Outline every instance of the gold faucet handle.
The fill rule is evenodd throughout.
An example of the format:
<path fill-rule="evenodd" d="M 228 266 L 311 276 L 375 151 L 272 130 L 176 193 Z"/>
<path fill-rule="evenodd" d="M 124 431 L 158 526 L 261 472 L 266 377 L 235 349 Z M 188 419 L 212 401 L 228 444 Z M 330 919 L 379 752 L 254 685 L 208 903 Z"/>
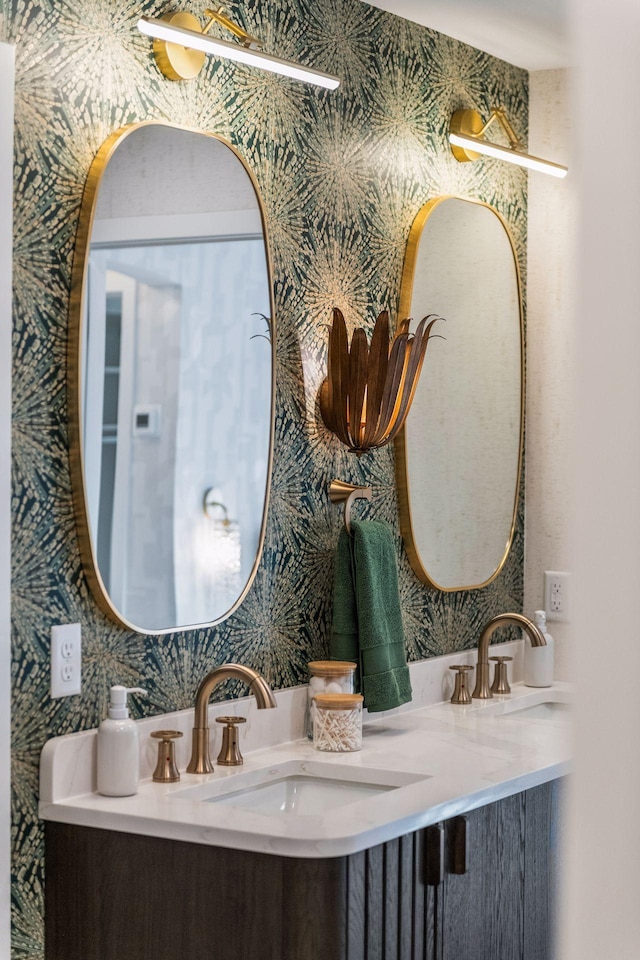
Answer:
<path fill-rule="evenodd" d="M 173 730 L 159 730 L 151 732 L 151 737 L 160 741 L 158 745 L 158 758 L 156 767 L 153 774 L 153 781 L 165 783 L 172 782 L 176 782 L 180 780 L 180 775 L 175 760 L 175 749 L 174 740 L 183 737 L 182 732 Z"/>
<path fill-rule="evenodd" d="M 243 765 L 243 758 L 239 747 L 237 726 L 246 722 L 246 717 L 225 716 L 216 718 L 216 723 L 225 724 L 223 732 L 222 746 L 217 759 L 218 764 L 228 766 Z"/>
<path fill-rule="evenodd" d="M 475 668 L 471 665 L 467 664 L 457 664 L 449 667 L 449 669 L 457 671 L 455 678 L 454 690 L 451 699 L 451 703 L 458 704 L 470 704 L 472 700 L 467 683 L 468 674 Z"/>
<path fill-rule="evenodd" d="M 495 661 L 496 665 L 493 682 L 490 689 L 495 694 L 505 695 L 511 693 L 511 689 L 508 680 L 507 663 L 513 660 L 513 657 L 507 656 L 491 656 L 490 660 Z"/>

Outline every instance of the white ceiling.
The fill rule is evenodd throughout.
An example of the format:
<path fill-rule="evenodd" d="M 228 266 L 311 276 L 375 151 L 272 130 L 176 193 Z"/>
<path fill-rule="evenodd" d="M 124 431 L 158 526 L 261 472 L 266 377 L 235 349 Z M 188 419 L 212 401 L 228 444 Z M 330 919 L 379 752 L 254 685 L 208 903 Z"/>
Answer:
<path fill-rule="evenodd" d="M 566 11 L 565 0 L 386 0 L 369 0 L 374 6 L 453 37 L 500 58 L 529 70 L 549 69 L 568 66 L 569 61 L 566 34 Z"/>

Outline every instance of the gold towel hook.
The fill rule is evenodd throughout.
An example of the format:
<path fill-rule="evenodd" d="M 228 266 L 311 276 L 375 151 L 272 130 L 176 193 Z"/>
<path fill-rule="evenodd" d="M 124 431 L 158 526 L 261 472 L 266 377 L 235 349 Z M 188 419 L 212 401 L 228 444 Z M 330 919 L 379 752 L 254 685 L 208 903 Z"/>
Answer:
<path fill-rule="evenodd" d="M 372 488 L 369 486 L 358 486 L 335 479 L 331 481 L 329 488 L 329 496 L 332 503 L 344 503 L 344 521 L 347 532 L 351 535 L 350 514 L 352 505 L 355 499 L 362 499 L 371 500 L 372 496 Z"/>

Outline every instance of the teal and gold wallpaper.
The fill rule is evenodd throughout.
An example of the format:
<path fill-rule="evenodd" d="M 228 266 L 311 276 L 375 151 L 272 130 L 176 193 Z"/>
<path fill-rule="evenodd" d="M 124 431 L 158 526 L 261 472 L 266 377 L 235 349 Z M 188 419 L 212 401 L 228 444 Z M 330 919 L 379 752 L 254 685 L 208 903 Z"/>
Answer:
<path fill-rule="evenodd" d="M 406 640 L 411 660 L 473 646 L 482 623 L 493 614 L 522 606 L 523 542 L 522 503 L 514 548 L 502 575 L 485 590 L 444 594 L 426 590 L 411 571 L 399 536 L 392 450 L 385 448 L 356 460 L 324 428 L 317 409 L 331 307 L 340 306 L 350 327 L 363 322 L 370 328 L 382 307 L 395 313 L 405 243 L 413 217 L 426 200 L 444 192 L 478 197 L 496 206 L 512 227 L 524 277 L 526 234 L 526 173 L 493 163 L 457 164 L 447 147 L 446 131 L 452 111 L 466 105 L 486 115 L 491 105 L 504 105 L 522 137 L 527 135 L 528 74 L 451 39 L 354 0 L 248 0 L 228 3 L 229 13 L 264 40 L 267 51 L 341 76 L 342 84 L 336 92 L 326 92 L 211 58 L 197 81 L 175 84 L 156 70 L 149 41 L 135 29 L 140 14 L 159 16 L 176 5 L 150 0 L 0 0 L 0 39 L 16 44 L 13 450 L 13 957 L 43 957 L 43 840 L 37 813 L 39 752 L 48 738 L 98 724 L 111 682 L 147 687 L 149 714 L 191 706 L 196 683 L 210 667 L 232 658 L 255 666 L 277 688 L 305 681 L 307 660 L 325 654 L 330 613 L 333 556 L 342 517 L 328 501 L 327 484 L 334 477 L 373 484 L 374 500 L 359 507 L 360 515 L 386 520 L 396 533 Z M 91 598 L 81 570 L 71 500 L 66 417 L 65 358 L 71 265 L 84 181 L 97 148 L 117 127 L 155 118 L 221 134 L 241 152 L 257 176 L 267 216 L 273 258 L 277 331 L 277 405 L 273 486 L 264 554 L 254 586 L 238 612 L 218 627 L 153 638 L 128 633 L 105 619 Z M 49 698 L 49 637 L 51 624 L 78 621 L 83 627 L 83 696 L 53 701 Z M 181 5 L 200 15 L 197 3 Z"/>

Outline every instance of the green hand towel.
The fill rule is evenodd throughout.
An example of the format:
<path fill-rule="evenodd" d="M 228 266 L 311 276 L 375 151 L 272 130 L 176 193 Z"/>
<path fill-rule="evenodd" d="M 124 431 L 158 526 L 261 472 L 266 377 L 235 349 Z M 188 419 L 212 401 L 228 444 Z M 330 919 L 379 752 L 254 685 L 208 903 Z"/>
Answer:
<path fill-rule="evenodd" d="M 387 710 L 411 700 L 411 687 L 405 653 L 394 546 L 390 532 L 385 524 L 375 521 L 364 522 L 351 521 L 352 537 L 343 529 L 338 542 L 335 572 L 333 626 L 330 651 L 332 659 L 351 660 L 359 663 L 360 685 L 365 705 L 370 712 Z"/>

